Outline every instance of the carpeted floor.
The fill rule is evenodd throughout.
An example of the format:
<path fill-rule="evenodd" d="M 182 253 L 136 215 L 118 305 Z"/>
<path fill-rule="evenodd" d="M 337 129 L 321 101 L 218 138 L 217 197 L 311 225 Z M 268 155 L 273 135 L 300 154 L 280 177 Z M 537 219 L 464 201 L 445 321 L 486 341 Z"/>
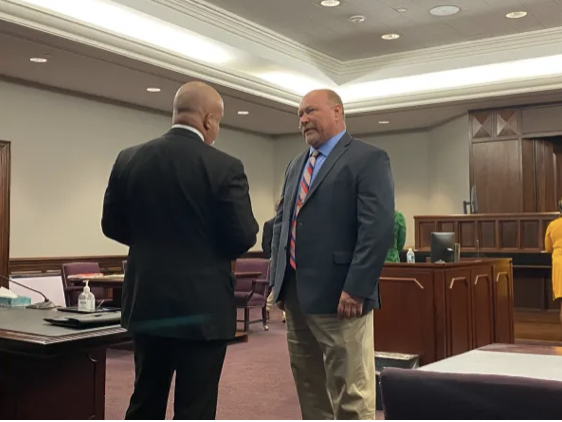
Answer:
<path fill-rule="evenodd" d="M 290 368 L 286 340 L 285 325 L 281 322 L 279 313 L 273 313 L 269 332 L 264 332 L 260 323 L 252 324 L 249 342 L 234 344 L 229 346 L 220 385 L 217 419 L 226 420 L 255 420 L 259 419 L 292 420 L 301 418 L 297 397 Z M 134 378 L 133 352 L 118 350 L 109 350 L 107 364 L 106 399 L 106 419 L 123 419 L 132 390 Z M 171 393 L 167 418 L 173 418 Z M 383 419 L 382 412 L 377 412 L 377 419 Z"/>

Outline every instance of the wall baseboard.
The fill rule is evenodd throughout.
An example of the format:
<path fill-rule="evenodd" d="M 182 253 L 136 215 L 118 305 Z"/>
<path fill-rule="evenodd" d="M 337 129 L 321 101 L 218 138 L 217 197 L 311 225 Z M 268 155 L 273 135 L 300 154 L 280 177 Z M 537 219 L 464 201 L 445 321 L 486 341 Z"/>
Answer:
<path fill-rule="evenodd" d="M 9 261 L 9 268 L 10 274 L 17 274 L 50 273 L 56 274 L 60 273 L 63 264 L 71 262 L 98 262 L 103 273 L 118 273 L 122 272 L 122 261 L 127 259 L 127 255 L 111 255 L 107 256 L 77 256 L 55 257 L 12 258 Z M 242 257 L 247 258 L 260 258 L 264 256 L 262 251 L 249 251 Z"/>

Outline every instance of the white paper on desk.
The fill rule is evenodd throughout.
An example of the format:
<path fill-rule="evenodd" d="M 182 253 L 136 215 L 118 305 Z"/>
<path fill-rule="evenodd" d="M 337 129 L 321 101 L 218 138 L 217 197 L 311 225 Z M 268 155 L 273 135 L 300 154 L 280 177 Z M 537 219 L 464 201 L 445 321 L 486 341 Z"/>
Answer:
<path fill-rule="evenodd" d="M 5 288 L 6 287 L 0 287 L 0 297 L 12 298 L 16 298 L 19 296 L 10 290 Z"/>

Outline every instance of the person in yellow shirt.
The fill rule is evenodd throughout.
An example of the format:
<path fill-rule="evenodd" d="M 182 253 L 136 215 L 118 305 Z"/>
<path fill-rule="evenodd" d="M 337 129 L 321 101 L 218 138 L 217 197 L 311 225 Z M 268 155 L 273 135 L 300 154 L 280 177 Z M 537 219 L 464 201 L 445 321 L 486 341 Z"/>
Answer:
<path fill-rule="evenodd" d="M 548 225 L 545 237 L 545 250 L 552 255 L 552 278 L 553 298 L 561 304 L 560 313 L 560 323 L 562 324 L 562 262 L 562 218 L 557 218 Z M 562 215 L 562 198 L 558 204 L 559 211 Z"/>

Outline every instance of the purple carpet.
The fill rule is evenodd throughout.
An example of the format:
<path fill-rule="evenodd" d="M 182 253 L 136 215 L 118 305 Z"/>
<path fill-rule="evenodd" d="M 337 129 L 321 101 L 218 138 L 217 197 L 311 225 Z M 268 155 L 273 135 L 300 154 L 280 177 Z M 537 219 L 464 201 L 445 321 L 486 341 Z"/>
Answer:
<path fill-rule="evenodd" d="M 251 324 L 251 334 L 247 343 L 240 343 L 229 346 L 221 380 L 218 403 L 217 419 L 226 420 L 257 420 L 261 419 L 290 420 L 301 419 L 297 396 L 291 373 L 287 348 L 285 326 L 280 319 L 280 313 L 272 312 L 269 332 L 264 332 L 260 323 Z M 109 350 L 107 364 L 106 399 L 106 419 L 123 419 L 133 387 L 134 373 L 133 352 L 118 350 Z M 167 418 L 172 419 L 172 402 L 173 394 L 170 394 Z M 383 419 L 382 412 L 377 412 L 377 419 Z"/>

